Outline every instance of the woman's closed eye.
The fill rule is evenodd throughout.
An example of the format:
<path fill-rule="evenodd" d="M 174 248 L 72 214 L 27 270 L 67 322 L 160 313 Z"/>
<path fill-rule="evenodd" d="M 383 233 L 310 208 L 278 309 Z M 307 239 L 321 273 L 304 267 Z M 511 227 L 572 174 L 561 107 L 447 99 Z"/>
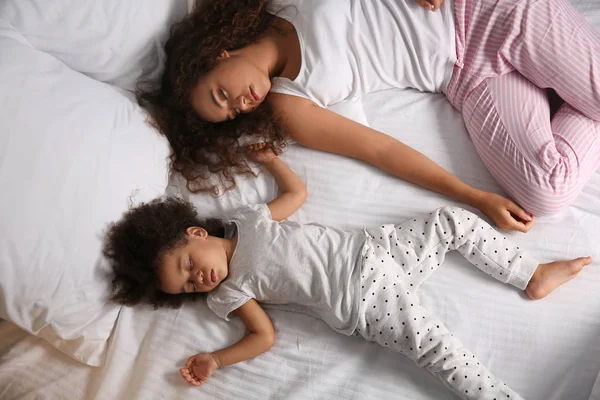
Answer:
<path fill-rule="evenodd" d="M 228 107 L 229 98 L 227 93 L 223 89 L 219 89 L 218 92 L 220 98 L 219 100 L 224 102 L 225 104 L 226 102 L 226 107 Z M 232 120 L 236 118 L 237 116 L 241 114 L 241 110 L 236 108 L 237 109 L 231 109 L 228 114 L 227 118 L 229 119 L 227 120 Z"/>
<path fill-rule="evenodd" d="M 222 100 L 226 102 L 228 99 L 228 97 L 226 93 L 223 89 L 219 89 L 219 93 Z"/>

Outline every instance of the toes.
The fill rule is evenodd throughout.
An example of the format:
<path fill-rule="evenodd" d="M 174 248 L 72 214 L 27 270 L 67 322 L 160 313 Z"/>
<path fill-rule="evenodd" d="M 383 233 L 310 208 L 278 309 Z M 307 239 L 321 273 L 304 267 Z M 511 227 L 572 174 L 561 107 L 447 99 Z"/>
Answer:
<path fill-rule="evenodd" d="M 590 265 L 593 261 L 592 257 L 588 256 L 586 257 L 582 257 L 584 266 L 586 265 Z"/>
<path fill-rule="evenodd" d="M 581 257 L 571 261 L 569 264 L 573 273 L 577 273 L 584 267 L 592 263 L 592 258 L 590 257 Z"/>

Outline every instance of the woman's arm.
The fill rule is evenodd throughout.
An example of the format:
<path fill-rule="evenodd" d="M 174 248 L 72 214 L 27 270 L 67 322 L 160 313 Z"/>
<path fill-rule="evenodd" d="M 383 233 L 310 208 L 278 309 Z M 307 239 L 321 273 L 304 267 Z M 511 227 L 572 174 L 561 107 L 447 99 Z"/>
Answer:
<path fill-rule="evenodd" d="M 274 328 L 271 321 L 268 316 L 259 304 L 253 298 L 233 312 L 242 319 L 248 331 L 247 335 L 235 344 L 215 352 L 211 353 L 201 353 L 189 358 L 185 366 L 180 371 L 185 380 L 194 385 L 199 386 L 206 382 L 216 369 L 225 366 L 233 364 L 253 358 L 263 353 L 272 348 L 275 342 L 275 337 Z"/>
<path fill-rule="evenodd" d="M 302 181 L 273 151 L 266 143 L 261 143 L 248 146 L 248 154 L 251 159 L 261 164 L 272 174 L 280 188 L 280 195 L 269 203 L 268 206 L 273 220 L 279 221 L 284 220 L 297 211 L 307 198 L 307 192 L 306 187 Z"/>
<path fill-rule="evenodd" d="M 425 188 L 445 195 L 480 209 L 502 229 L 511 229 L 527 232 L 534 221 L 527 213 L 513 202 L 498 195 L 473 188 L 450 173 L 422 154 L 392 137 L 377 131 L 320 107 L 308 100 L 293 96 L 271 93 L 270 98 L 274 108 L 284 124 L 290 136 L 299 143 L 311 148 L 343 155 L 364 161 L 400 178 Z"/>

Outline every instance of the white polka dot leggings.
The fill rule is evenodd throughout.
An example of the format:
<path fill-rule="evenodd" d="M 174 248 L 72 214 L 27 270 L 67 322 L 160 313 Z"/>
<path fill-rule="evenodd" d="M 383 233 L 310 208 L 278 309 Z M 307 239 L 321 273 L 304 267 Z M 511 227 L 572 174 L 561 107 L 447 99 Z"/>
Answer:
<path fill-rule="evenodd" d="M 419 305 L 418 297 L 415 292 L 419 285 L 439 267 L 448 251 L 457 250 L 482 271 L 505 283 L 509 283 L 523 290 L 537 267 L 538 262 L 524 255 L 518 248 L 476 215 L 460 208 L 445 207 L 435 211 L 425 218 L 414 218 L 399 225 L 385 225 L 380 228 L 366 230 L 369 238 L 363 254 L 364 261 L 361 273 L 361 308 L 356 333 L 368 340 L 393 349 L 408 357 L 437 377 L 457 395 L 465 399 L 521 399 L 521 397 L 488 371 L 436 317 Z"/>

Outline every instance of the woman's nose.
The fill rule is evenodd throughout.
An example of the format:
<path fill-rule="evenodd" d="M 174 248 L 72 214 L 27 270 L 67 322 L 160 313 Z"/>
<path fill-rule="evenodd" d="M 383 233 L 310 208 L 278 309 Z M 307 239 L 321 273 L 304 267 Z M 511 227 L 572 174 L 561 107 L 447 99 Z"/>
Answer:
<path fill-rule="evenodd" d="M 250 108 L 250 101 L 247 99 L 242 95 L 239 96 L 238 101 L 237 107 L 239 110 L 244 111 Z"/>

